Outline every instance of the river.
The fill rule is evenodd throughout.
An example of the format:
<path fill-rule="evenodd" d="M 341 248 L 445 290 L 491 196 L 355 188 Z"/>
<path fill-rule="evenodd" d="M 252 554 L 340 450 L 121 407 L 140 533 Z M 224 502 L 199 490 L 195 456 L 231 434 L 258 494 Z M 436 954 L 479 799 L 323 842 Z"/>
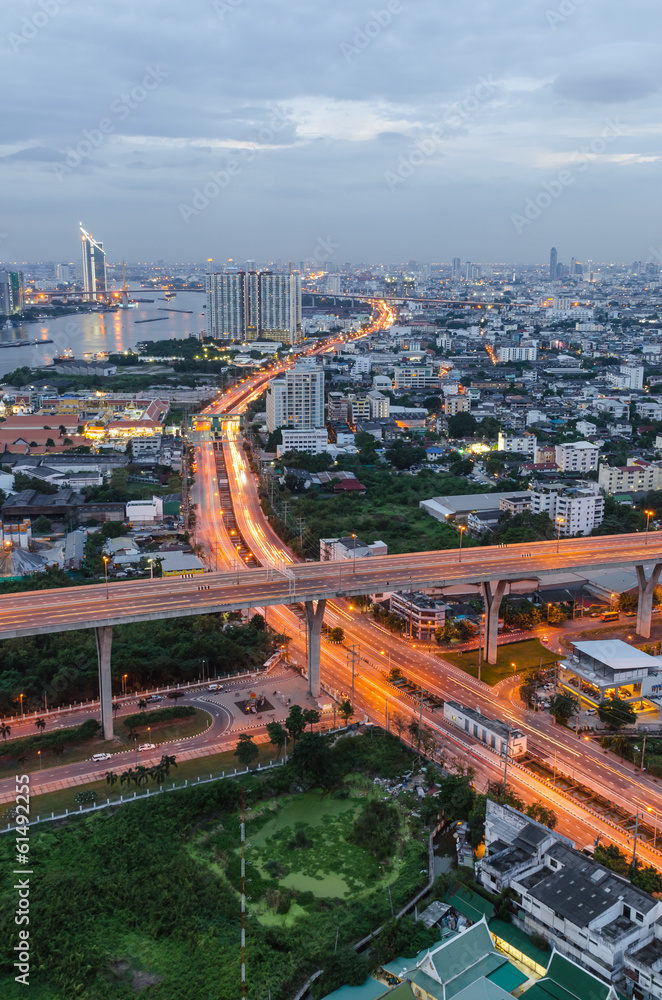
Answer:
<path fill-rule="evenodd" d="M 55 356 L 70 348 L 76 358 L 101 351 L 116 353 L 136 346 L 139 341 L 182 338 L 205 330 L 204 292 L 180 292 L 168 302 L 161 291 L 146 290 L 135 293 L 135 298 L 153 299 L 153 302 L 140 302 L 137 308 L 100 313 L 80 313 L 15 325 L 12 330 L 0 330 L 0 344 L 50 339 L 54 342 L 37 345 L 0 348 L 0 377 L 22 366 L 38 367 L 51 364 Z M 156 322 L 137 322 L 146 319 L 156 319 Z M 191 312 L 179 312 L 175 310 L 191 310 Z"/>

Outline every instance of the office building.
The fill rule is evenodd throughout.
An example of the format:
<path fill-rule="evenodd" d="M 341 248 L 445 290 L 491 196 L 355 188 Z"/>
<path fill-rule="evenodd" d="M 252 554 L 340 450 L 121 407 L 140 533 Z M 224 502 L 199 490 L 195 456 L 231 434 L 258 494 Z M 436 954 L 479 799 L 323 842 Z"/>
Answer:
<path fill-rule="evenodd" d="M 396 389 L 407 389 L 428 388 L 439 389 L 440 382 L 439 369 L 438 365 L 432 366 L 405 365 L 396 367 L 394 373 L 394 383 Z"/>
<path fill-rule="evenodd" d="M 603 700 L 615 697 L 637 706 L 644 705 L 648 708 L 657 710 L 662 696 L 662 657 L 650 655 L 624 641 L 612 639 L 571 643 L 573 652 L 558 664 L 559 682 L 566 692 L 595 708 Z"/>
<path fill-rule="evenodd" d="M 524 755 L 527 750 L 527 736 L 514 727 L 500 720 L 489 718 L 478 711 L 451 700 L 444 702 L 443 716 L 445 720 L 483 743 L 504 757 L 507 751 L 510 758 Z"/>
<path fill-rule="evenodd" d="M 452 260 L 452 276 L 453 280 L 458 280 L 461 276 L 461 266 L 462 268 L 461 258 L 455 256 Z"/>
<path fill-rule="evenodd" d="M 405 622 L 405 633 L 411 637 L 430 643 L 434 638 L 436 629 L 445 627 L 446 605 L 443 599 L 430 596 L 421 592 L 396 592 L 391 595 L 389 605 L 390 612 Z"/>
<path fill-rule="evenodd" d="M 23 273 L 19 272 L 0 270 L 0 314 L 9 315 L 22 311 L 24 302 L 23 295 Z"/>
<path fill-rule="evenodd" d="M 265 340 L 291 344 L 298 343 L 301 337 L 301 288 L 300 273 L 248 272 L 238 271 L 206 274 L 207 314 L 207 336 L 222 340 Z"/>
<path fill-rule="evenodd" d="M 557 274 L 558 260 L 558 256 L 556 247 L 552 247 L 550 253 L 549 275 L 549 279 L 552 281 L 556 280 Z"/>
<path fill-rule="evenodd" d="M 567 487 L 562 484 L 552 484 L 548 485 L 536 485 L 531 492 L 531 510 L 533 514 L 546 513 L 557 526 L 561 536 L 589 535 L 594 528 L 601 524 L 604 517 L 604 497 L 599 493 L 597 484 L 577 488 Z"/>
<path fill-rule="evenodd" d="M 266 405 L 268 431 L 272 432 L 278 428 L 290 428 L 298 430 L 309 430 L 324 427 L 324 371 L 308 362 L 300 362 L 282 376 L 268 383 Z"/>
<path fill-rule="evenodd" d="M 82 259 L 83 292 L 88 299 L 107 292 L 106 255 L 102 243 L 94 239 L 80 224 Z"/>
<path fill-rule="evenodd" d="M 277 458 L 291 451 L 304 452 L 311 454 L 319 454 L 327 450 L 328 440 L 328 432 L 325 427 L 309 429 L 291 429 L 281 428 L 282 440 L 277 446 Z"/>

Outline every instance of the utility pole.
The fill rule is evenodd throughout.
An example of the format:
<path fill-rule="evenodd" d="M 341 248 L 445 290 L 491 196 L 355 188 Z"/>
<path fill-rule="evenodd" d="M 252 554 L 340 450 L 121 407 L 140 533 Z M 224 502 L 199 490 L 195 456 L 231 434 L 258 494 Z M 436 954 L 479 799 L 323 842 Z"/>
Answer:
<path fill-rule="evenodd" d="M 303 549 L 303 536 L 305 521 L 304 517 L 300 516 L 298 519 L 299 523 L 300 544 Z"/>
<path fill-rule="evenodd" d="M 421 740 L 422 730 L 422 714 L 423 692 L 422 685 L 420 689 L 419 710 L 419 716 L 418 739 L 418 752 L 420 753 Z"/>
<path fill-rule="evenodd" d="M 641 771 L 645 770 L 644 769 L 644 764 L 646 745 L 647 734 L 644 734 L 642 752 L 640 767 Z"/>
<path fill-rule="evenodd" d="M 510 729 L 508 729 L 508 734 L 505 753 L 504 779 L 504 796 L 507 792 L 507 781 L 508 761 L 509 755 L 510 733 Z"/>
<path fill-rule="evenodd" d="M 356 658 L 360 653 L 360 646 L 353 644 L 347 650 L 347 661 L 351 653 L 352 686 L 352 707 L 354 707 L 355 689 L 355 668 Z"/>
<path fill-rule="evenodd" d="M 244 787 L 242 783 L 241 790 L 241 990 L 242 1000 L 245 1000 L 246 994 L 246 985 L 245 962 L 246 958 L 245 935 L 245 808 Z"/>
<path fill-rule="evenodd" d="M 637 810 L 635 824 L 635 828 L 632 859 L 630 872 L 633 876 L 636 871 L 636 853 L 638 836 L 639 814 Z"/>

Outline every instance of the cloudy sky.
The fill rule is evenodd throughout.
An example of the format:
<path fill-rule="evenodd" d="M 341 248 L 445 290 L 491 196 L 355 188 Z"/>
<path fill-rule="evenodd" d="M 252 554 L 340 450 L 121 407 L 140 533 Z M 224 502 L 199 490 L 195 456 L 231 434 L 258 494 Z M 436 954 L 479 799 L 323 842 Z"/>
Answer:
<path fill-rule="evenodd" d="M 453 0 L 306 0 L 3 0 L 0 11 L 3 112 L 0 118 L 0 260 L 73 260 L 78 254 L 78 221 L 104 242 L 110 260 L 295 259 L 384 262 L 405 260 L 544 261 L 554 243 L 561 259 L 625 260 L 662 255 L 660 199 L 661 162 L 662 14 L 658 0 Z"/>

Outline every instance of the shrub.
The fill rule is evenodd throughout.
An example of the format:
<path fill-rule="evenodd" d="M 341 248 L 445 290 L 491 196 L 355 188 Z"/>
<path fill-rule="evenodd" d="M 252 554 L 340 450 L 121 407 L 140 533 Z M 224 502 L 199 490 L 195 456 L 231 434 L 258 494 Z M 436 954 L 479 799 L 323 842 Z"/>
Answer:
<path fill-rule="evenodd" d="M 98 797 L 97 791 L 88 789 L 77 792 L 74 797 L 74 801 L 78 804 L 95 803 Z"/>
<path fill-rule="evenodd" d="M 95 719 L 89 719 L 78 726 L 34 735 L 4 742 L 0 746 L 0 756 L 10 755 L 17 756 L 29 750 L 48 749 L 55 747 L 63 747 L 88 740 L 95 736 L 100 727 L 99 721 Z"/>
<path fill-rule="evenodd" d="M 184 718 L 194 716 L 196 709 L 192 706 L 174 706 L 141 713 L 136 713 L 128 716 L 123 719 L 124 725 L 130 729 L 142 727 L 174 719 Z"/>

